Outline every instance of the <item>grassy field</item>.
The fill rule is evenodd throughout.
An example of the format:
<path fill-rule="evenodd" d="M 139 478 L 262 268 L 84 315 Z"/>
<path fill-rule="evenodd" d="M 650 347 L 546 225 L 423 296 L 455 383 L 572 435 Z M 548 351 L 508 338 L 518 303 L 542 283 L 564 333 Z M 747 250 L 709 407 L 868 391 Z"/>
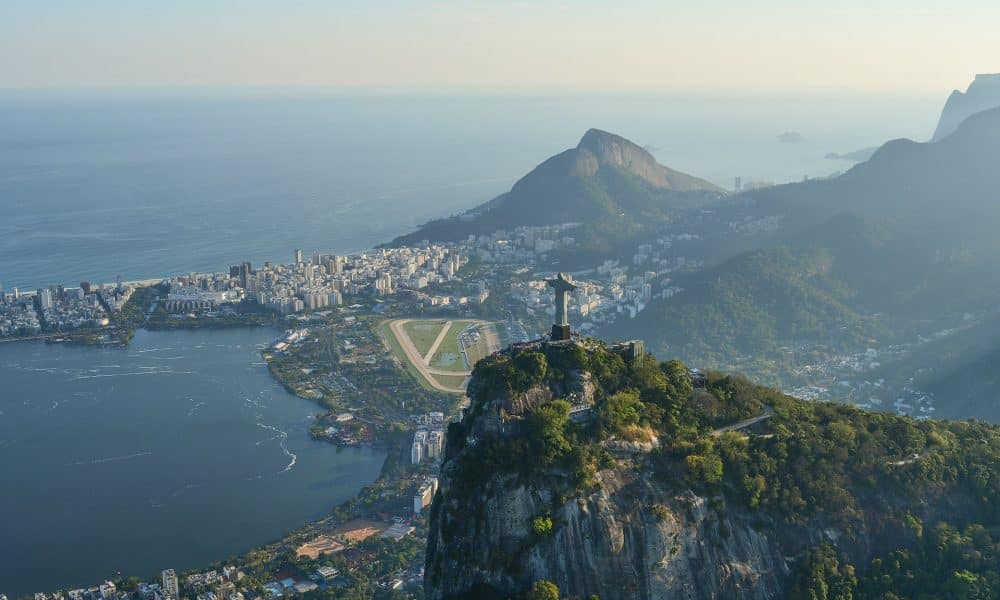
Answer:
<path fill-rule="evenodd" d="M 422 387 L 429 390 L 436 391 L 431 385 L 417 369 L 407 358 L 405 353 L 389 327 L 389 321 L 385 321 L 380 326 L 381 333 L 383 337 L 388 343 L 390 349 L 396 358 L 403 364 L 406 369 Z"/>
<path fill-rule="evenodd" d="M 403 329 L 407 334 L 420 354 L 424 357 L 429 350 L 443 327 L 446 321 L 442 320 L 417 320 L 404 324 Z"/>
<path fill-rule="evenodd" d="M 474 321 L 456 320 L 453 323 L 450 331 L 438 348 L 430 363 L 431 368 L 460 372 L 466 372 L 468 369 L 462 356 L 461 347 L 458 338 L 459 334 L 467 328 L 474 325 Z"/>
<path fill-rule="evenodd" d="M 485 324 L 470 320 L 455 320 L 437 348 L 427 367 L 433 370 L 450 373 L 440 375 L 432 373 L 423 374 L 424 364 L 422 360 L 416 365 L 410 362 L 403 348 L 403 343 L 412 343 L 417 353 L 425 357 L 432 347 L 447 321 L 439 319 L 412 320 L 402 324 L 401 336 L 409 337 L 409 341 L 396 339 L 389 321 L 381 323 L 380 330 L 393 354 L 417 380 L 424 388 L 433 389 L 436 385 L 456 391 L 462 388 L 472 364 L 487 355 L 490 349 L 490 340 L 495 340 L 496 332 L 493 324 Z M 460 339 L 461 334 L 470 328 L 479 334 L 478 339 L 474 340 L 467 334 L 464 339 L 467 345 L 466 351 L 470 353 L 471 363 L 467 364 Z"/>
<path fill-rule="evenodd" d="M 453 376 L 448 376 L 438 375 L 434 377 L 440 384 L 452 388 L 461 388 L 465 382 L 467 377 L 465 375 Z"/>

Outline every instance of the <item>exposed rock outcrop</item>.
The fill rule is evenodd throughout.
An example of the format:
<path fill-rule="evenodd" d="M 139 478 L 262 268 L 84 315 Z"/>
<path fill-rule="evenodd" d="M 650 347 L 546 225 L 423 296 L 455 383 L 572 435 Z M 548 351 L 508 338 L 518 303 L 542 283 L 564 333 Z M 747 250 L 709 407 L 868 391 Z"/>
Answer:
<path fill-rule="evenodd" d="M 473 452 L 480 441 L 491 435 L 510 437 L 520 435 L 519 426 L 528 414 L 558 398 L 578 407 L 595 403 L 595 385 L 589 373 L 571 369 L 561 381 L 514 391 L 494 380 L 475 378 L 470 384 L 471 406 L 462 422 L 463 442 L 450 439 L 441 476 L 441 488 L 432 508 L 425 581 L 427 598 L 506 598 L 540 579 L 552 580 L 566 596 L 586 597 L 596 594 L 605 600 L 626 599 L 713 598 L 738 596 L 763 600 L 780 597 L 789 567 L 778 543 L 756 527 L 758 520 L 744 511 L 721 511 L 709 498 L 700 497 L 685 488 L 668 485 L 653 476 L 647 457 L 659 444 L 655 437 L 644 441 L 607 440 L 603 447 L 616 455 L 616 465 L 598 472 L 591 490 L 581 495 L 567 494 L 566 474 L 557 470 L 527 482 L 513 473 L 494 473 L 471 487 L 456 467 L 465 452 Z M 554 524 L 551 534 L 541 535 L 532 529 L 534 518 L 546 514 Z"/>
<path fill-rule="evenodd" d="M 711 190 L 722 191 L 715 186 L 704 180 L 671 169 L 659 164 L 647 150 L 620 136 L 597 129 L 590 129 L 585 134 L 576 148 L 576 172 L 583 176 L 595 176 L 601 166 L 612 166 L 634 175 L 655 187 L 680 191 Z"/>
<path fill-rule="evenodd" d="M 709 500 L 690 493 L 677 494 L 641 472 L 640 463 L 625 461 L 617 468 L 598 473 L 599 489 L 585 497 L 560 501 L 551 490 L 515 484 L 511 478 L 492 479 L 471 504 L 463 505 L 444 491 L 435 504 L 426 575 L 428 598 L 505 597 L 541 578 L 553 581 L 566 596 L 588 597 L 594 593 L 604 600 L 640 598 L 656 599 L 740 597 L 762 599 L 780 598 L 789 567 L 776 541 L 752 526 L 750 515 L 733 512 L 720 519 L 720 513 L 709 508 Z M 555 528 L 551 536 L 538 540 L 531 529 L 532 518 L 552 510 Z"/>

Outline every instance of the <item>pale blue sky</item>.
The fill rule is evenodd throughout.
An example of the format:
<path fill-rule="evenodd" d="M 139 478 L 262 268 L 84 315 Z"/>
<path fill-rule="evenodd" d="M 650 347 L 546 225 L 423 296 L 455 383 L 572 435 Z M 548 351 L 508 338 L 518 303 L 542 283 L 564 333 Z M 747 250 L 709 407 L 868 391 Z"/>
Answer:
<path fill-rule="evenodd" d="M 776 0 L 752 1 L 594 0 L 571 1 L 518 0 L 280 0 L 1 0 L 0 5 L 0 87 L 263 86 L 335 86 L 421 88 L 724 90 L 765 91 L 816 89 L 922 92 L 964 87 L 976 72 L 1000 72 L 1000 2 L 983 0 L 932 1 L 926 0 Z"/>

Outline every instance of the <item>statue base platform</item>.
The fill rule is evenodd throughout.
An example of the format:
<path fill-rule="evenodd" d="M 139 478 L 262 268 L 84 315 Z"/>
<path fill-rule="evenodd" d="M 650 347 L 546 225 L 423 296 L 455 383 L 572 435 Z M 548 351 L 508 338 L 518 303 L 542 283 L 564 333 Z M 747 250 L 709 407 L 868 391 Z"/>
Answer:
<path fill-rule="evenodd" d="M 571 340 L 571 330 L 569 325 L 553 325 L 552 328 L 550 337 L 552 341 L 556 341 Z"/>

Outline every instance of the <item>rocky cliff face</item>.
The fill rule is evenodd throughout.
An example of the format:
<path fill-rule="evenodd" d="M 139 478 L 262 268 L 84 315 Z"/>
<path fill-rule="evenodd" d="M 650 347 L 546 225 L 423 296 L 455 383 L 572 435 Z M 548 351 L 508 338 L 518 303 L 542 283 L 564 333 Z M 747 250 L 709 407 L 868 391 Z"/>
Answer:
<path fill-rule="evenodd" d="M 434 508 L 427 560 L 426 590 L 428 598 L 507 597 L 540 579 L 551 580 L 567 596 L 588 597 L 593 593 L 605 600 L 641 598 L 651 599 L 736 597 L 765 599 L 782 597 L 789 566 L 777 541 L 753 526 L 750 515 L 731 513 L 721 519 L 709 506 L 709 499 L 665 487 L 644 473 L 641 457 L 598 474 L 598 490 L 583 497 L 561 500 L 552 489 L 517 484 L 512 478 L 494 478 L 468 503 L 450 497 L 446 485 Z M 547 513 L 554 502 L 558 506 L 552 516 L 557 525 L 550 536 L 536 541 L 531 523 L 534 516 Z"/>
<path fill-rule="evenodd" d="M 671 486 L 657 480 L 647 459 L 656 445 L 605 440 L 604 447 L 615 455 L 614 465 L 596 472 L 595 485 L 583 495 L 568 493 L 565 473 L 558 469 L 529 481 L 510 473 L 495 473 L 470 488 L 456 464 L 488 435 L 518 436 L 518 422 L 553 399 L 565 399 L 575 407 L 592 406 L 596 395 L 589 373 L 573 370 L 562 384 L 534 385 L 522 391 L 505 390 L 494 381 L 475 380 L 469 385 L 473 403 L 462 424 L 463 441 L 450 434 L 440 491 L 432 509 L 426 568 L 425 590 L 428 598 L 506 598 L 540 579 L 553 581 L 566 596 L 588 597 L 596 593 L 602 600 L 742 597 L 764 599 L 781 597 L 789 566 L 777 541 L 756 528 L 760 522 L 747 512 L 717 510 L 710 498 L 697 496 L 683 486 Z M 533 529 L 534 518 L 548 514 L 555 525 L 549 534 L 541 535 Z"/>
<path fill-rule="evenodd" d="M 566 597 L 614 599 L 784 598 L 826 594 L 828 583 L 861 593 L 904 589 L 914 568 L 940 568 L 935 532 L 943 525 L 969 526 L 979 540 L 995 526 L 1000 487 L 993 477 L 1000 454 L 1000 429 L 968 423 L 937 423 L 869 413 L 845 406 L 798 400 L 739 379 L 712 372 L 697 389 L 683 364 L 630 354 L 625 345 L 611 346 L 591 341 L 523 344 L 478 362 L 469 388 L 471 403 L 460 423 L 450 425 L 438 492 L 431 507 L 424 590 L 429 599 L 517 597 L 540 580 L 551 581 Z M 899 560 L 913 556 L 923 537 L 932 541 L 920 567 L 901 567 Z M 818 548 L 837 558 L 814 562 Z"/>
<path fill-rule="evenodd" d="M 589 177 L 596 175 L 601 167 L 614 167 L 638 177 L 654 187 L 679 191 L 707 190 L 722 191 L 717 187 L 703 180 L 668 168 L 659 164 L 648 151 L 623 137 L 597 129 L 590 129 L 585 134 L 575 150 L 576 167 L 573 172 L 578 176 Z"/>
<path fill-rule="evenodd" d="M 622 137 L 596 129 L 590 129 L 582 138 L 577 148 L 578 162 L 586 162 L 589 168 L 584 175 L 591 176 L 595 174 L 600 166 L 608 165 L 617 167 L 633 174 L 658 187 L 668 187 L 667 169 L 657 163 L 653 157 L 644 149 Z"/>
<path fill-rule="evenodd" d="M 976 113 L 1000 106 L 1000 74 L 978 74 L 964 93 L 958 90 L 954 90 L 949 97 L 943 110 L 933 137 L 931 141 L 937 141 L 952 134 L 965 119 Z"/>

